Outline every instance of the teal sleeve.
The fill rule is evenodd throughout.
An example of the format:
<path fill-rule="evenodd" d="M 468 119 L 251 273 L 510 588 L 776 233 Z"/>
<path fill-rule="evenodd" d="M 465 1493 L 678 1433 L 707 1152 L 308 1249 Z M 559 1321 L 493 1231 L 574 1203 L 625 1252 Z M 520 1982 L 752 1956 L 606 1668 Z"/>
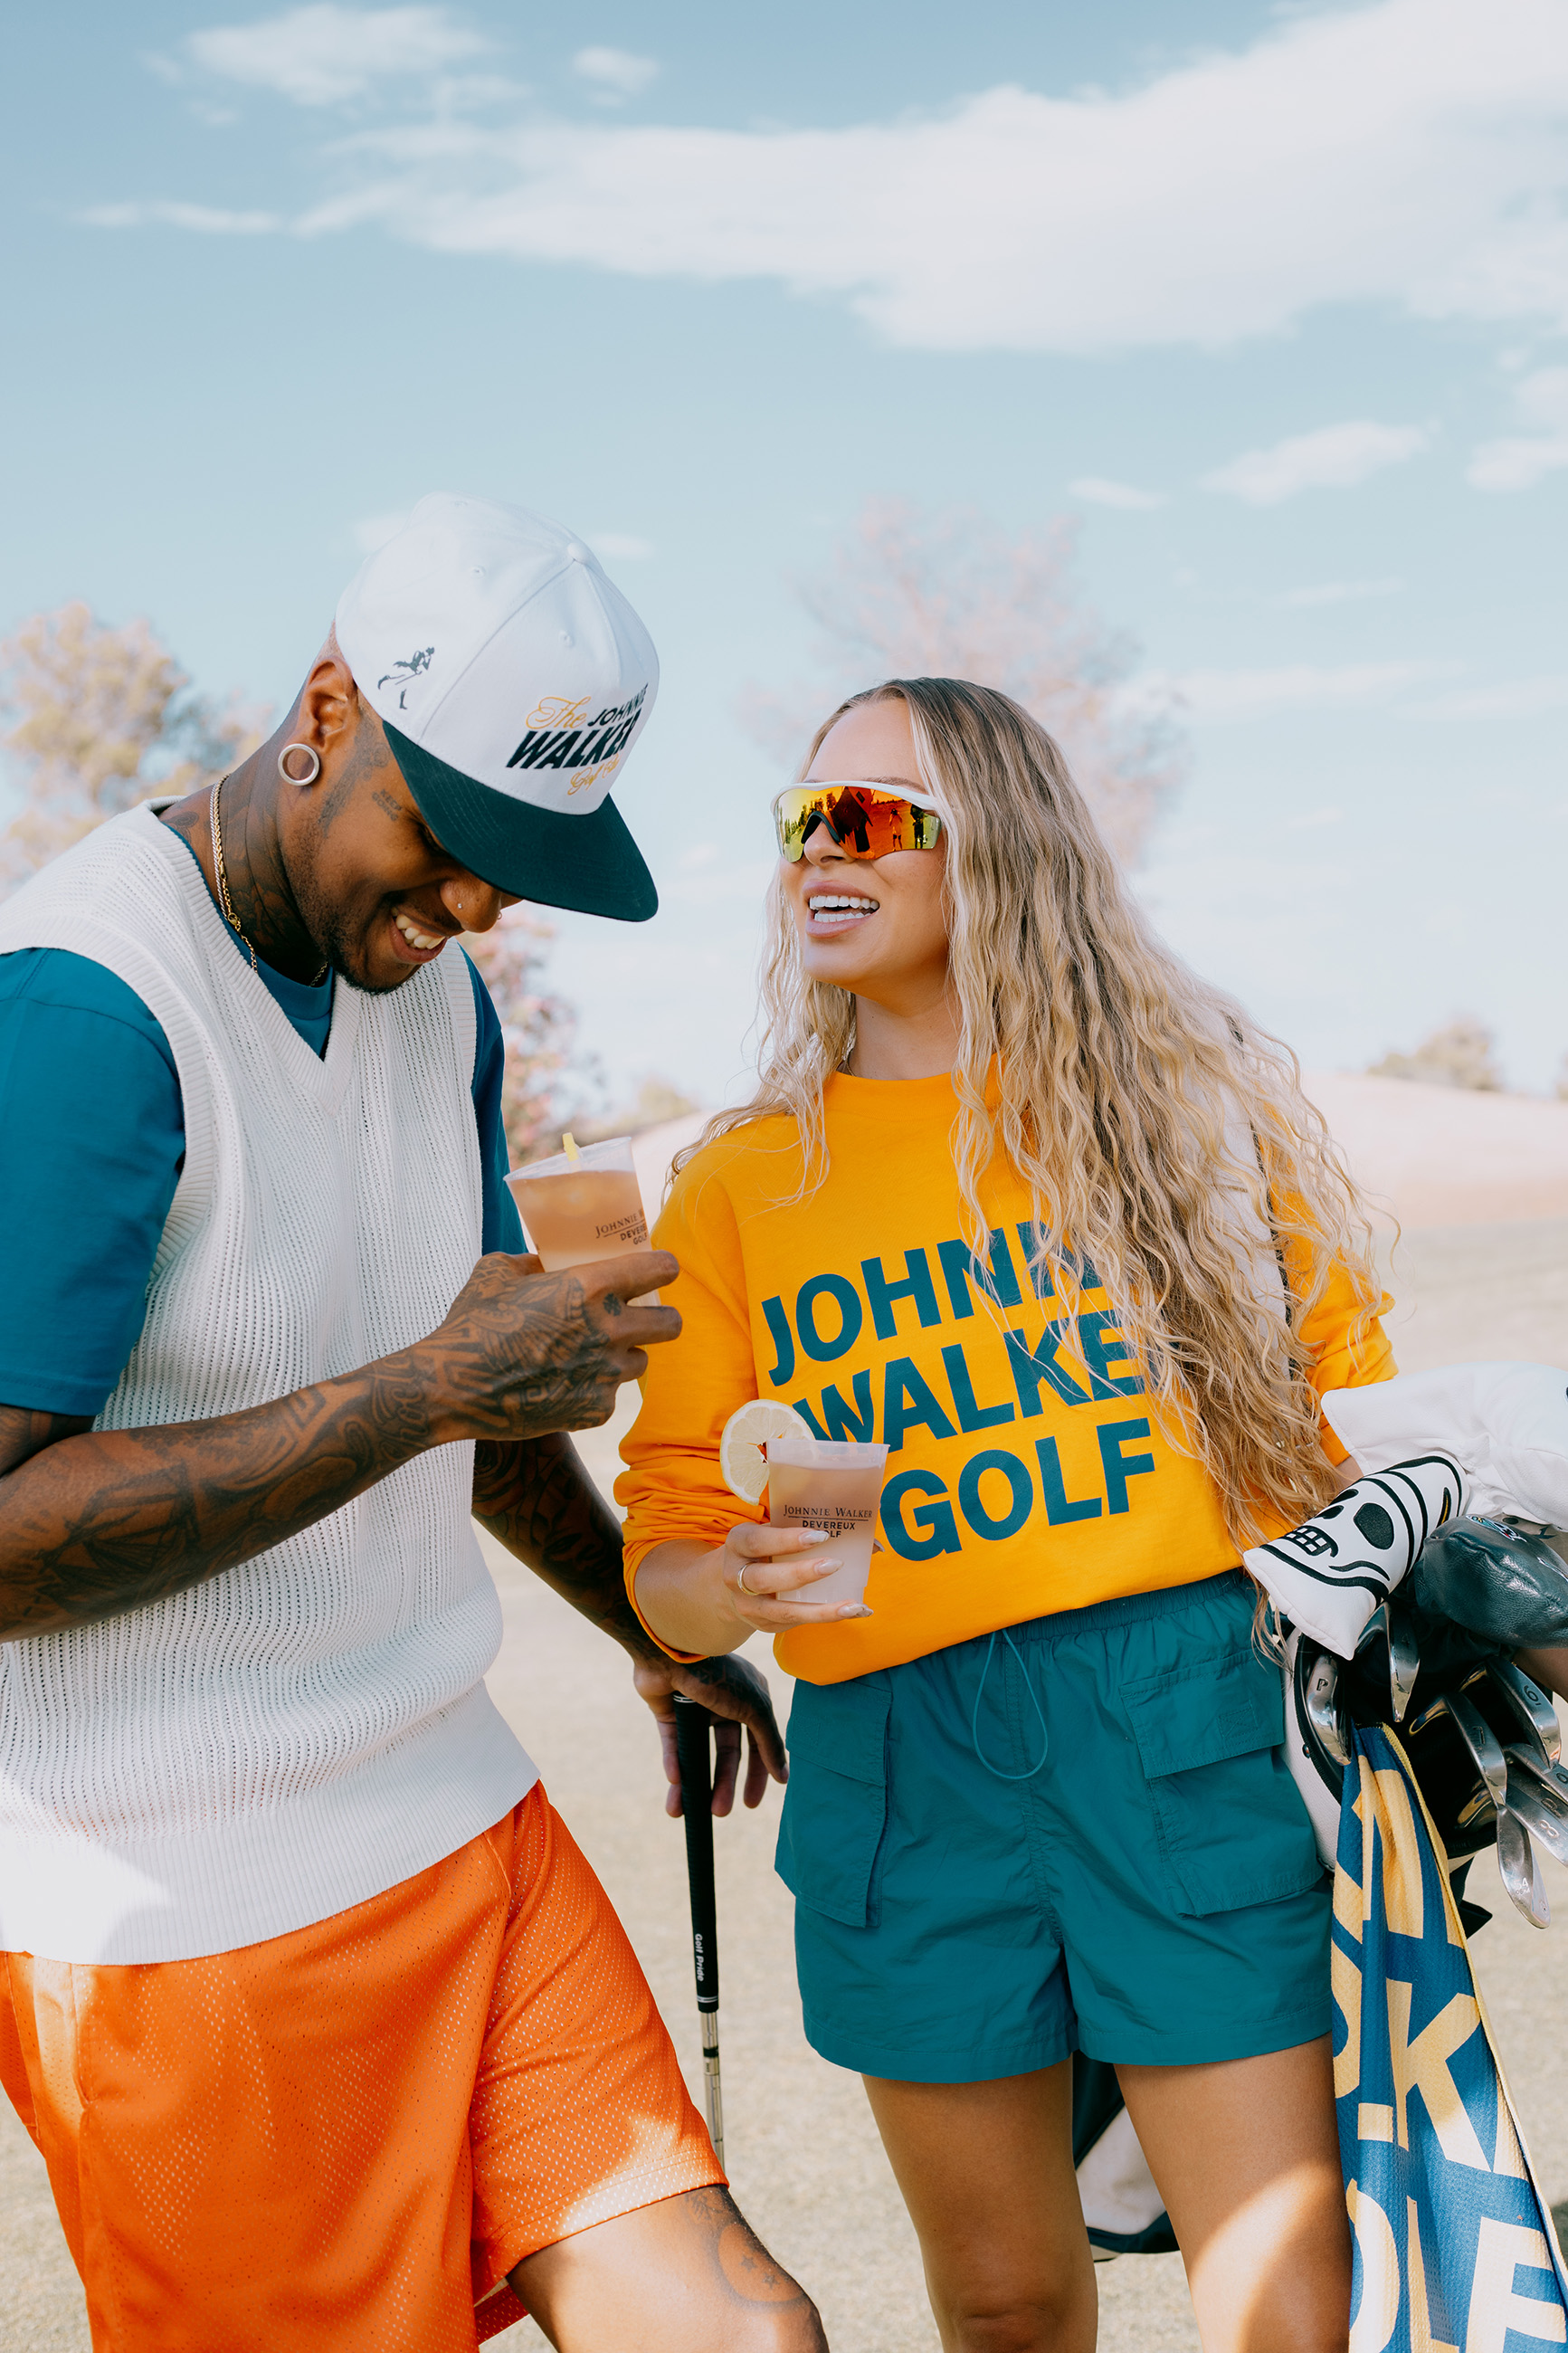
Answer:
<path fill-rule="evenodd" d="M 482 1252 L 522 1253 L 526 1245 L 515 1201 L 504 1180 L 510 1163 L 502 1118 L 502 1094 L 505 1063 L 504 1035 L 492 997 L 472 960 L 465 956 L 472 978 L 476 1016 L 476 1048 L 472 1088 L 480 1153 L 482 1192 Z"/>
<path fill-rule="evenodd" d="M 134 992 L 104 966 L 60 950 L 26 949 L 0 958 L 0 1297 L 6 1303 L 0 1331 L 0 1402 L 65 1415 L 96 1415 L 115 1386 L 141 1332 L 150 1276 L 184 1156 L 183 1111 L 177 1074 L 161 1027 Z"/>
<path fill-rule="evenodd" d="M 68 1415 L 96 1416 L 111 1392 L 141 1333 L 151 1272 L 184 1158 L 183 1104 L 173 1056 L 161 1026 L 140 997 L 105 966 L 59 949 L 25 949 L 0 957 L 0 1403 Z M 493 1002 L 470 961 L 477 1018 L 472 1093 L 481 1162 L 483 1250 L 523 1251 L 525 1245 L 515 1204 L 504 1182 L 509 1161 L 501 1113 L 506 1045 Z"/>

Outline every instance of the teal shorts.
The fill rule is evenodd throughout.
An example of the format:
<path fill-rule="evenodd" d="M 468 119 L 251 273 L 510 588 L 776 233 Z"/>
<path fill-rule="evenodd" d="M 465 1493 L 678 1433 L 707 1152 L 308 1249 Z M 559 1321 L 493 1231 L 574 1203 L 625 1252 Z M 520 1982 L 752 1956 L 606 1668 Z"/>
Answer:
<path fill-rule="evenodd" d="M 872 2076 L 931 2083 L 986 2081 L 1052 2065 L 1077 2049 L 1102 2062 L 1184 2065 L 1258 2055 L 1305 2042 L 1330 2031 L 1330 1892 L 1306 1810 L 1284 1762 L 1281 1676 L 1253 1648 L 1251 1585 L 1237 1573 L 1040 1619 L 837 1685 L 796 1684 L 789 1728 L 790 1764 L 776 1865 L 796 1901 L 797 1965 L 808 2041 L 827 2060 Z"/>

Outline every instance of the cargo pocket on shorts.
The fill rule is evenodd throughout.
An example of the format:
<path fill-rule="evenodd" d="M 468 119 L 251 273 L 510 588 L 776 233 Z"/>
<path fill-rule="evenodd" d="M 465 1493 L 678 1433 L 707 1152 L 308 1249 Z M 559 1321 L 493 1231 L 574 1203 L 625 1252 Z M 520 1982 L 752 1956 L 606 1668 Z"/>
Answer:
<path fill-rule="evenodd" d="M 1319 1883 L 1322 1868 L 1307 1812 L 1284 1760 L 1284 1694 L 1279 1670 L 1266 1665 L 1249 1643 L 1154 1676 L 1125 1683 L 1121 1693 L 1139 1753 L 1162 1852 L 1168 1894 L 1175 1913 L 1192 1917 L 1226 1912 L 1299 1894 Z"/>
<path fill-rule="evenodd" d="M 886 1673 L 876 1673 L 829 1686 L 796 1682 L 788 1726 L 789 1778 L 785 1791 L 775 1858 L 777 1873 L 801 1904 L 837 1921 L 858 1926 L 876 1926 L 873 1876 L 886 1821 L 888 1801 L 887 1740 L 891 1693 Z"/>

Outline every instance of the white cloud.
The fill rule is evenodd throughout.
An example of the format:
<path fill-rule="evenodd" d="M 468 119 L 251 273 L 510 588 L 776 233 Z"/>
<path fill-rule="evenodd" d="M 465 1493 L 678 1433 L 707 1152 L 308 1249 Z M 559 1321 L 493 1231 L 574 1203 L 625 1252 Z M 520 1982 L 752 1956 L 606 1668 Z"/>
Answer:
<path fill-rule="evenodd" d="M 403 528 L 407 520 L 407 512 L 399 511 L 379 513 L 362 518 L 352 524 L 352 535 L 359 550 L 367 555 L 377 551 Z"/>
<path fill-rule="evenodd" d="M 1107 478 L 1085 477 L 1072 480 L 1068 486 L 1070 494 L 1089 502 L 1125 511 L 1156 510 L 1166 502 L 1165 494 L 1147 491 Z"/>
<path fill-rule="evenodd" d="M 1102 352 L 1277 334 L 1323 304 L 1385 305 L 1423 317 L 1568 322 L 1568 12 L 1559 0 L 1376 0 L 1289 18 L 1239 52 L 1209 56 L 1123 94 L 1051 98 L 1007 86 L 965 100 L 937 118 L 789 131 L 425 120 L 333 153 L 349 187 L 295 225 L 315 235 L 364 224 L 437 250 L 594 266 L 648 278 L 772 279 L 800 293 L 842 297 L 890 342 L 926 348 Z M 323 21 L 340 29 L 410 20 L 438 42 L 465 38 L 437 9 L 352 12 L 329 6 L 213 36 L 229 66 L 316 101 L 391 67 L 372 42 L 334 33 L 319 58 L 279 39 L 278 27 Z"/>
<path fill-rule="evenodd" d="M 1386 466 L 1408 460 L 1430 447 L 1430 431 L 1418 426 L 1389 427 L 1368 420 L 1352 420 L 1285 439 L 1268 448 L 1246 452 L 1202 478 L 1201 486 L 1260 506 L 1277 504 L 1308 489 L 1353 487 Z"/>
<path fill-rule="evenodd" d="M 1568 466 L 1568 436 L 1501 438 L 1479 448 L 1466 475 L 1471 486 L 1483 491 L 1506 492 L 1531 489 L 1548 473 Z"/>
<path fill-rule="evenodd" d="M 1277 606 L 1287 608 L 1311 608 L 1385 596 L 1402 592 L 1406 585 L 1401 577 L 1389 577 L 1381 579 L 1346 582 L 1332 582 L 1301 586 L 1283 592 L 1272 600 Z"/>
<path fill-rule="evenodd" d="M 1537 427 L 1533 434 L 1497 439 L 1478 448 L 1466 477 L 1472 486 L 1485 491 L 1510 491 L 1531 488 L 1548 472 L 1568 466 L 1568 367 L 1542 369 L 1523 378 L 1514 388 L 1514 402 L 1521 422 Z"/>
<path fill-rule="evenodd" d="M 252 24 L 197 30 L 186 37 L 185 51 L 197 65 L 222 78 L 278 93 L 305 106 L 329 106 L 359 97 L 380 78 L 435 74 L 448 65 L 488 50 L 486 38 L 454 23 L 445 8 L 419 5 L 362 11 L 318 0 Z"/>
<path fill-rule="evenodd" d="M 615 561 L 639 561 L 652 557 L 655 553 L 654 543 L 645 538 L 625 533 L 607 532 L 588 534 L 589 543 L 599 557 Z"/>
<path fill-rule="evenodd" d="M 1547 675 L 1500 682 L 1489 687 L 1456 691 L 1413 708 L 1412 716 L 1440 721 L 1528 719 L 1568 705 L 1568 675 Z"/>
<path fill-rule="evenodd" d="M 1429 683 L 1441 673 L 1442 666 L 1426 659 L 1323 666 L 1300 664 L 1272 668 L 1195 670 L 1184 673 L 1150 675 L 1136 682 L 1129 695 L 1139 703 L 1173 695 L 1194 721 L 1215 723 L 1243 723 L 1287 710 L 1332 709 L 1385 702 L 1414 686 Z"/>
<path fill-rule="evenodd" d="M 276 234 L 287 225 L 279 214 L 256 210 L 241 211 L 176 202 L 153 201 L 145 203 L 113 204 L 88 207 L 76 216 L 87 226 L 115 229 L 129 229 L 150 226 L 168 226 L 200 234 L 252 236 Z"/>
<path fill-rule="evenodd" d="M 1396 703 L 1401 719 L 1448 722 L 1527 719 L 1568 706 L 1568 674 L 1547 674 L 1478 687 L 1456 687 L 1412 700 L 1412 690 L 1435 688 L 1457 666 L 1427 659 L 1334 665 L 1295 664 L 1268 668 L 1194 670 L 1179 673 L 1148 673 L 1123 691 L 1123 702 L 1136 709 L 1174 703 L 1181 714 L 1201 723 L 1242 723 L 1291 711 L 1329 710 Z M 1326 807 L 1290 821 L 1297 827 L 1325 825 L 1341 818 L 1339 807 Z"/>
<path fill-rule="evenodd" d="M 593 85 L 602 102 L 616 102 L 637 94 L 656 77 L 659 69 L 656 60 L 610 47 L 587 47 L 577 52 L 571 62 L 577 74 Z"/>

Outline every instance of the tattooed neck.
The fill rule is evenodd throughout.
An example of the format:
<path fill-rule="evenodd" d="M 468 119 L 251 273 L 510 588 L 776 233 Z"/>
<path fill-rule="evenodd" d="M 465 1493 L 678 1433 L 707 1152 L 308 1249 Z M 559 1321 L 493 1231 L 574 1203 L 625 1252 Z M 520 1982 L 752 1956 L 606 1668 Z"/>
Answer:
<path fill-rule="evenodd" d="M 222 781 L 219 811 L 228 893 L 240 934 L 270 967 L 290 977 L 308 981 L 319 975 L 323 958 L 301 915 L 282 860 L 277 821 L 278 781 L 267 779 L 263 766 L 271 747 L 265 745 Z M 212 790 L 205 787 L 163 812 L 163 821 L 194 849 L 215 904 L 223 913 L 212 853 Z"/>

